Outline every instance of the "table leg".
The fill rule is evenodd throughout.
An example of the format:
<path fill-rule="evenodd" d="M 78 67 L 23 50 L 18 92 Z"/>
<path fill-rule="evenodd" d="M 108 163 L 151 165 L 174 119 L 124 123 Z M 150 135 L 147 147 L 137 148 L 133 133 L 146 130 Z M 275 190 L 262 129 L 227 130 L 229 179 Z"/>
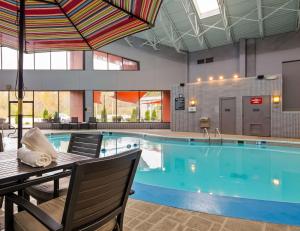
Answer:
<path fill-rule="evenodd" d="M 6 199 L 5 200 L 5 230 L 8 231 L 13 230 L 13 205 L 12 201 L 10 201 Z"/>
<path fill-rule="evenodd" d="M 54 198 L 60 197 L 59 196 L 59 177 L 58 179 L 54 179 L 54 196 L 53 194 Z"/>

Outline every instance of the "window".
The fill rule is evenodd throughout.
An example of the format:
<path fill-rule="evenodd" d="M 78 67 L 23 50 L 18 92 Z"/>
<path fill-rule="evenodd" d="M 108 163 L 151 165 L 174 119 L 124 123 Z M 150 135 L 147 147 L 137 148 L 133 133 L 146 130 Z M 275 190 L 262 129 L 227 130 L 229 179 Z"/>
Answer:
<path fill-rule="evenodd" d="M 113 122 L 117 120 L 116 113 L 116 103 L 115 92 L 94 91 L 93 102 L 94 100 L 94 115 L 97 119 L 97 121 L 102 122 Z"/>
<path fill-rule="evenodd" d="M 26 70 L 84 70 L 84 62 L 83 51 L 60 51 L 58 52 L 31 53 L 29 54 L 24 53 L 23 68 Z M 18 51 L 5 47 L 0 47 L 0 69 L 16 70 L 18 65 Z"/>
<path fill-rule="evenodd" d="M 67 52 L 63 51 L 59 51 L 61 52 L 51 52 L 51 69 L 54 70 L 66 70 L 67 68 Z"/>
<path fill-rule="evenodd" d="M 38 91 L 34 92 L 34 122 L 40 122 L 47 121 L 53 119 L 57 116 L 58 110 L 58 92 L 56 91 Z"/>
<path fill-rule="evenodd" d="M 108 64 L 107 53 L 102 53 L 104 52 L 95 51 L 97 52 L 94 52 L 93 62 L 94 70 L 107 70 L 108 68 Z"/>
<path fill-rule="evenodd" d="M 0 120 L 5 120 L 3 121 L 8 122 L 9 107 L 8 104 L 8 92 L 6 91 L 0 91 Z"/>
<path fill-rule="evenodd" d="M 218 4 L 218 0 L 194 0 L 194 4 L 201 19 L 209 17 L 220 14 L 219 6 Z"/>
<path fill-rule="evenodd" d="M 141 92 L 140 107 L 141 113 L 140 118 L 141 116 L 141 122 L 160 122 L 161 120 L 161 108 L 162 110 L 161 103 L 162 97 L 160 91 L 158 92 Z"/>
<path fill-rule="evenodd" d="M 117 56 L 109 54 L 108 55 L 108 70 L 122 70 L 123 68 L 122 61 L 122 57 Z"/>
<path fill-rule="evenodd" d="M 10 48 L 4 47 L 2 47 L 2 69 L 13 70 L 17 69 L 17 62 L 18 58 L 17 51 Z"/>
<path fill-rule="evenodd" d="M 125 59 L 123 59 L 123 68 L 124 70 L 128 70 L 132 71 L 137 70 L 139 69 L 138 64 L 137 62 L 131 60 Z"/>
<path fill-rule="evenodd" d="M 24 54 L 23 60 L 24 58 L 23 64 L 23 68 L 27 70 L 34 70 L 34 54 Z"/>
<path fill-rule="evenodd" d="M 108 92 L 104 91 L 94 91 L 93 101 L 94 103 L 94 116 L 97 118 L 98 122 L 166 122 L 170 122 L 170 91 L 119 91 L 115 92 L 111 91 Z"/>
<path fill-rule="evenodd" d="M 120 91 L 115 93 L 115 97 L 117 98 L 117 116 L 116 120 L 113 121 L 115 122 L 139 122 L 139 102 L 140 96 L 139 92 L 130 92 Z"/>
<path fill-rule="evenodd" d="M 35 53 L 35 69 L 38 70 L 49 70 L 50 68 L 50 54 L 49 52 L 47 53 Z"/>
<path fill-rule="evenodd" d="M 138 71 L 139 69 L 139 63 L 136 61 L 131 60 L 118 56 L 106 53 L 105 52 L 95 51 L 93 55 L 93 64 L 94 70 L 115 70 L 134 71 Z"/>

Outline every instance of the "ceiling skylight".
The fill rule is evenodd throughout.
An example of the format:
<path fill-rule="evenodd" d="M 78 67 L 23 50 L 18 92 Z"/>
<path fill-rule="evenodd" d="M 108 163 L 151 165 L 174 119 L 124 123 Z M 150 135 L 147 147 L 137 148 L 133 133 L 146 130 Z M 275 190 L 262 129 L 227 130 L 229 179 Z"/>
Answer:
<path fill-rule="evenodd" d="M 220 14 L 220 12 L 218 2 L 217 0 L 193 0 L 194 2 L 194 4 L 201 19 L 204 18 L 210 17 L 215 15 Z"/>

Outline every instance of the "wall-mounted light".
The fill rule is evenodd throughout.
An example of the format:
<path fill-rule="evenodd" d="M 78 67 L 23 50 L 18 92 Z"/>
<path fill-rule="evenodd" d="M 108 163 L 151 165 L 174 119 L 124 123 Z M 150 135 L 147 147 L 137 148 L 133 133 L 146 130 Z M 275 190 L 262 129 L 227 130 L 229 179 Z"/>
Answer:
<path fill-rule="evenodd" d="M 235 79 L 238 79 L 239 77 L 240 76 L 236 74 L 232 77 Z"/>
<path fill-rule="evenodd" d="M 197 78 L 197 81 L 198 83 L 201 82 L 201 78 Z"/>
<path fill-rule="evenodd" d="M 209 81 L 215 80 L 214 79 L 211 75 L 209 78 Z"/>
<path fill-rule="evenodd" d="M 189 103 L 190 108 L 191 107 L 195 107 L 197 103 L 195 99 L 191 99 Z"/>
<path fill-rule="evenodd" d="M 273 103 L 275 104 L 279 104 L 281 100 L 281 97 L 279 96 L 273 96 Z"/>
<path fill-rule="evenodd" d="M 221 75 L 220 77 L 219 75 L 219 80 L 223 80 L 224 78 L 225 77 Z"/>

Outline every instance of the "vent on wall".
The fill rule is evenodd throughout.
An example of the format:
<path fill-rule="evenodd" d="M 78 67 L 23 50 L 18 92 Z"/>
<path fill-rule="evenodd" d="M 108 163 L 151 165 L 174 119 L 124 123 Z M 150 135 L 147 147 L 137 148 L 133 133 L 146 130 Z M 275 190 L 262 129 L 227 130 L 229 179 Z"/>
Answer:
<path fill-rule="evenodd" d="M 197 60 L 197 64 L 201 64 L 210 63 L 214 62 L 214 58 L 212 57 L 208 57 L 210 58 L 201 59 Z"/>

